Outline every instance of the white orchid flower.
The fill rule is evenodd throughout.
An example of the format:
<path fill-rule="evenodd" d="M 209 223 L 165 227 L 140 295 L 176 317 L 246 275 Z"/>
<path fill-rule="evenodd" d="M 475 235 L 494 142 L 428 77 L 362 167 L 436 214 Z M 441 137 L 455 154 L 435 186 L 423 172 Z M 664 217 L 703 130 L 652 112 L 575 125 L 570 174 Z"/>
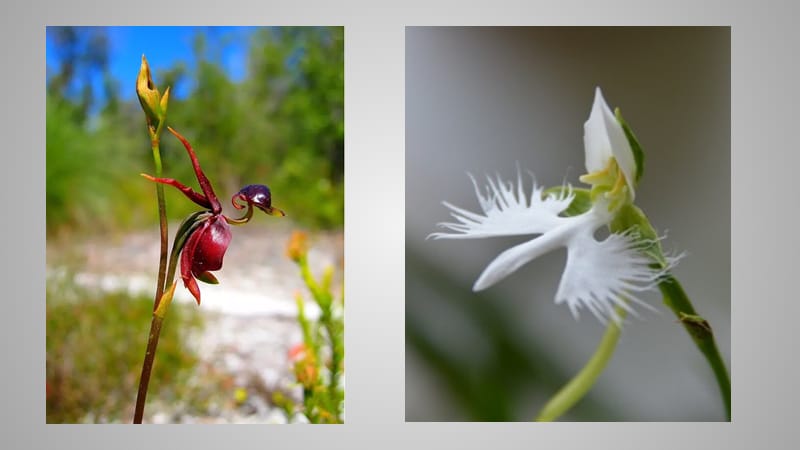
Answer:
<path fill-rule="evenodd" d="M 653 309 L 638 298 L 639 294 L 654 288 L 663 275 L 678 258 L 670 258 L 666 264 L 655 265 L 652 256 L 644 252 L 645 242 L 637 233 L 626 231 L 611 234 L 603 240 L 597 240 L 594 236 L 596 230 L 611 223 L 623 206 L 631 204 L 634 197 L 634 184 L 637 171 L 636 159 L 622 126 L 611 111 L 597 88 L 591 113 L 584 126 L 584 137 L 587 174 L 580 179 L 592 185 L 592 207 L 581 214 L 569 217 L 563 215 L 575 198 L 575 191 L 569 185 L 555 193 L 544 195 L 544 190 L 533 181 L 530 196 L 526 195 L 519 169 L 516 183 L 488 177 L 484 194 L 470 174 L 483 214 L 475 213 L 444 202 L 458 222 L 438 224 L 451 231 L 431 234 L 432 238 L 461 239 L 536 234 L 540 236 L 504 251 L 489 264 L 474 284 L 473 291 L 479 291 L 488 288 L 539 256 L 561 247 L 567 248 L 567 261 L 555 298 L 556 303 L 566 303 L 577 320 L 580 308 L 585 307 L 604 323 L 609 318 L 619 322 L 618 307 L 636 315 L 629 303 L 637 303 Z"/>

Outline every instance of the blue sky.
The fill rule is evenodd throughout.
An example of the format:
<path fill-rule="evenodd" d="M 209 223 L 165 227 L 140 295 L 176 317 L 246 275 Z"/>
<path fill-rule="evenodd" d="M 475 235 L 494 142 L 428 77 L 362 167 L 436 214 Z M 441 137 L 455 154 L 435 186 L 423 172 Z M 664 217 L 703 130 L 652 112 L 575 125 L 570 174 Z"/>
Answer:
<path fill-rule="evenodd" d="M 247 36 L 255 29 L 246 27 L 107 27 L 109 42 L 109 68 L 113 77 L 118 81 L 122 99 L 132 99 L 134 95 L 133 87 L 139 68 L 142 54 L 146 55 L 154 74 L 158 74 L 158 68 L 172 67 L 177 61 L 184 61 L 191 69 L 196 63 L 192 49 L 193 36 L 198 32 L 206 34 L 207 48 L 221 51 L 223 68 L 234 81 L 241 80 L 245 76 L 247 51 Z M 57 70 L 58 60 L 53 51 L 53 40 L 48 26 L 46 45 L 46 59 L 48 67 L 52 70 Z M 94 74 L 92 81 L 93 89 L 98 99 L 102 100 L 102 80 L 99 74 Z M 184 84 L 173 87 L 172 95 L 182 97 L 188 93 L 191 86 Z M 159 84 L 160 89 L 165 88 Z"/>

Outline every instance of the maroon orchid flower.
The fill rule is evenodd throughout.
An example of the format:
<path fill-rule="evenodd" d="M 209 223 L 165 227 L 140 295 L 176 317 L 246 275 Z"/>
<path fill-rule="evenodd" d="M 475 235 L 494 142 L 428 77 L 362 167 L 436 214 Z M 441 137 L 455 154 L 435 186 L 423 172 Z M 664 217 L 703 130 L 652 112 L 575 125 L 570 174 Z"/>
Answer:
<path fill-rule="evenodd" d="M 171 178 L 156 178 L 146 174 L 141 175 L 152 181 L 172 186 L 178 189 L 190 200 L 207 209 L 207 211 L 196 213 L 188 218 L 177 233 L 173 251 L 181 251 L 180 260 L 180 273 L 185 286 L 200 304 L 201 295 L 196 280 L 217 285 L 217 278 L 210 272 L 219 270 L 222 266 L 224 255 L 232 239 L 230 224 L 238 225 L 248 222 L 252 216 L 253 206 L 270 215 L 286 216 L 283 211 L 271 205 L 271 193 L 266 185 L 247 185 L 230 199 L 236 209 L 249 208 L 243 217 L 236 219 L 223 215 L 221 205 L 215 194 L 210 182 L 203 172 L 196 155 L 188 141 L 172 128 L 168 127 L 169 131 L 179 139 L 185 147 L 190 158 L 202 193 L 197 193 L 191 188 Z M 237 203 L 238 200 L 246 204 Z"/>

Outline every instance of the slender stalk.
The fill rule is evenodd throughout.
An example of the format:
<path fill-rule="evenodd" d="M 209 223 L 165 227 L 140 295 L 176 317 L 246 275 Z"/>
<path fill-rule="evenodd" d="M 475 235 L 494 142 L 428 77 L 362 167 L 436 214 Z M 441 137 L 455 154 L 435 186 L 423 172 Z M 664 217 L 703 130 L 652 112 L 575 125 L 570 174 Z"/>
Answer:
<path fill-rule="evenodd" d="M 323 316 L 322 320 L 328 336 L 331 350 L 331 364 L 329 384 L 328 388 L 329 392 L 329 397 L 332 401 L 330 403 L 330 407 L 336 422 L 340 422 L 336 391 L 340 374 L 339 369 L 341 362 L 337 342 L 338 338 L 330 309 Z"/>
<path fill-rule="evenodd" d="M 595 352 L 590 359 L 577 375 L 551 398 L 537 416 L 536 421 L 554 421 L 581 400 L 593 385 L 611 358 L 619 338 L 621 329 L 615 320 L 610 320 L 605 332 Z M 618 319 L 623 320 L 626 313 L 624 309 L 617 308 Z"/>
<path fill-rule="evenodd" d="M 330 342 L 331 350 L 331 376 L 329 382 L 329 388 L 332 392 L 336 389 L 338 380 L 340 359 L 336 346 L 335 326 L 332 322 L 332 318 L 329 313 L 327 318 L 324 321 L 324 325 Z"/>
<path fill-rule="evenodd" d="M 677 280 L 669 275 L 658 285 L 664 297 L 664 302 L 676 315 L 710 365 L 715 376 L 725 408 L 727 420 L 731 421 L 731 387 L 729 373 L 716 344 L 710 324 L 704 319 L 697 315 L 688 297 Z"/>
<path fill-rule="evenodd" d="M 712 329 L 707 320 L 697 314 L 690 300 L 679 283 L 671 274 L 667 274 L 660 281 L 658 286 L 662 293 L 664 303 L 673 311 L 711 367 L 716 379 L 722 398 L 727 418 L 731 421 L 731 390 L 729 373 L 716 345 Z M 650 242 L 646 251 L 654 260 L 654 269 L 667 270 L 669 265 L 662 251 L 657 233 L 641 210 L 633 205 L 627 205 L 609 227 L 610 231 L 618 233 L 628 230 L 635 230 L 641 234 L 642 238 Z"/>
<path fill-rule="evenodd" d="M 153 314 L 146 352 L 142 370 L 134 417 L 134 423 L 140 424 L 142 421 L 146 396 L 155 355 L 163 322 L 168 308 L 172 300 L 176 284 L 173 282 L 160 298 L 159 306 Z M 174 264 L 170 260 L 170 265 L 174 267 Z"/>
<path fill-rule="evenodd" d="M 168 248 L 168 228 L 164 190 L 163 185 L 156 183 L 160 230 L 160 249 L 158 277 L 154 301 L 154 311 L 156 309 L 165 289 L 165 282 Z M 151 148 L 154 161 L 156 177 L 162 177 L 162 165 L 160 153 L 160 137 L 164 122 L 162 119 L 154 132 L 149 125 L 151 141 Z"/>
<path fill-rule="evenodd" d="M 160 250 L 158 276 L 153 308 L 154 312 L 145 355 L 143 363 L 136 403 L 133 423 L 138 424 L 142 423 L 145 402 L 154 359 L 164 315 L 160 317 L 155 313 L 158 309 L 161 300 L 164 294 L 167 268 L 168 240 L 168 229 L 164 191 L 163 186 L 158 182 L 156 186 L 160 228 Z M 160 154 L 160 136 L 164 122 L 162 119 L 155 130 L 148 122 L 148 131 L 150 132 L 151 146 L 154 161 L 156 176 L 162 177 L 162 166 Z"/>
<path fill-rule="evenodd" d="M 133 423 L 141 425 L 143 416 L 146 397 L 155 354 L 157 347 L 161 329 L 163 318 L 153 314 L 148 342 L 139 385 Z"/>
<path fill-rule="evenodd" d="M 147 347 L 143 364 L 136 404 L 133 423 L 138 424 L 142 423 L 144 409 L 150 377 L 163 321 L 168 307 L 171 302 L 175 290 L 174 278 L 180 246 L 176 243 L 173 247 L 173 251 L 170 256 L 169 265 L 169 270 L 166 278 L 172 286 L 164 292 L 153 315 L 150 332 L 148 339 Z"/>

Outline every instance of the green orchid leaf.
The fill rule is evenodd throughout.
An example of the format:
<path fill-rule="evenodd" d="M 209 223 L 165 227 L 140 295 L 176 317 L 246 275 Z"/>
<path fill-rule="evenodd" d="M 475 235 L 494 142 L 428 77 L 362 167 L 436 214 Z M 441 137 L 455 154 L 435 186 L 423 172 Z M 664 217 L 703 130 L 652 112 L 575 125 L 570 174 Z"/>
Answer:
<path fill-rule="evenodd" d="M 615 113 L 616 117 L 622 128 L 631 146 L 633 152 L 636 165 L 635 181 L 637 185 L 643 174 L 644 168 L 644 152 L 642 148 L 634 134 L 627 123 L 622 117 L 620 109 L 616 107 Z"/>
<path fill-rule="evenodd" d="M 571 190 L 574 197 L 568 208 L 561 213 L 566 217 L 575 216 L 587 212 L 592 206 L 592 201 L 590 197 L 590 192 L 588 189 L 580 188 L 570 188 L 566 186 L 556 186 L 546 189 L 543 193 L 545 196 L 552 195 L 560 196 L 565 194 Z"/>
<path fill-rule="evenodd" d="M 208 218 L 209 212 L 207 211 L 198 211 L 188 216 L 181 224 L 175 235 L 172 253 L 176 256 L 180 253 L 189 237 L 204 220 Z"/>
<path fill-rule="evenodd" d="M 613 233 L 631 233 L 638 237 L 639 241 L 642 246 L 642 251 L 649 256 L 663 268 L 667 267 L 668 263 L 660 243 L 660 239 L 656 231 L 640 208 L 632 204 L 626 204 L 621 207 L 614 218 L 609 225 L 609 230 Z"/>
<path fill-rule="evenodd" d="M 201 273 L 196 275 L 196 278 L 201 281 L 208 284 L 219 284 L 219 282 L 217 278 L 211 273 L 207 271 Z"/>

